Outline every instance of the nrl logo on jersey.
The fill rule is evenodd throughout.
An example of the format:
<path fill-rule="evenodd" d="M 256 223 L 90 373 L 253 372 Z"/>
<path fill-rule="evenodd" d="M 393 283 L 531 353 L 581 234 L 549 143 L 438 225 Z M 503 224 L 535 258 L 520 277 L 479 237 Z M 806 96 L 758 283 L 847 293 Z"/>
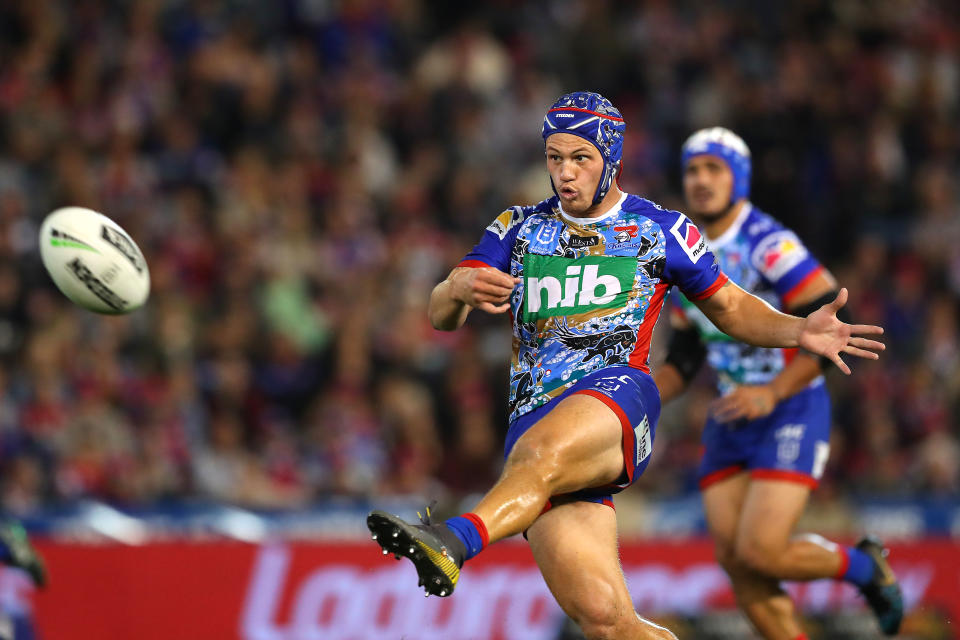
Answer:
<path fill-rule="evenodd" d="M 522 314 L 523 322 L 533 322 L 543 318 L 577 314 L 596 309 L 621 307 L 626 305 L 636 277 L 637 263 L 635 257 L 585 256 L 575 259 L 563 257 L 528 254 L 524 258 L 524 271 L 525 298 Z"/>

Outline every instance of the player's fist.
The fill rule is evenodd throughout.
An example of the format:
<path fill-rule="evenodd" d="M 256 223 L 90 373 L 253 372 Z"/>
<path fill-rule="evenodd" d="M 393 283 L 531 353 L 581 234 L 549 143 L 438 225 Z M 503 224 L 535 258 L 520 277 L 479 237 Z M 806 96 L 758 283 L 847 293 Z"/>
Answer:
<path fill-rule="evenodd" d="M 494 268 L 486 267 L 482 268 L 464 268 L 456 269 L 450 277 L 452 297 L 472 307 L 490 313 L 502 313 L 507 311 L 510 307 L 509 299 L 516 285 L 521 282 L 521 278 L 515 278 Z"/>

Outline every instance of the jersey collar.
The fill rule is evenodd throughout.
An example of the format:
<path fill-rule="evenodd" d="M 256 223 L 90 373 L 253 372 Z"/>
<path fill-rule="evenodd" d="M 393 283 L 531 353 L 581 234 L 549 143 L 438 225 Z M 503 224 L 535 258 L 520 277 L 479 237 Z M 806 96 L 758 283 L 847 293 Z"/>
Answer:
<path fill-rule="evenodd" d="M 582 226 L 594 224 L 608 219 L 618 214 L 621 210 L 623 204 L 628 195 L 627 192 L 623 192 L 621 197 L 613 207 L 609 211 L 598 217 L 587 217 L 581 218 L 571 216 L 564 211 L 561 204 L 557 204 L 563 219 L 568 222 Z"/>

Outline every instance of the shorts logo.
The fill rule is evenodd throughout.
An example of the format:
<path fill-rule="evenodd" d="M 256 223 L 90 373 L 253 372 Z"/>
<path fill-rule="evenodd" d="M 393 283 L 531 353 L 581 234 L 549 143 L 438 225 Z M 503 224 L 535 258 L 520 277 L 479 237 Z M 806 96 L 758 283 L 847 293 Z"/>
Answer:
<path fill-rule="evenodd" d="M 647 415 L 641 421 L 634 429 L 637 444 L 636 465 L 638 465 L 650 455 L 652 451 L 652 442 L 651 437 L 650 424 Z"/>
<path fill-rule="evenodd" d="M 596 389 L 606 392 L 608 394 L 618 391 L 622 386 L 630 384 L 637 387 L 637 383 L 628 376 L 623 375 L 621 376 L 613 376 L 598 378 L 595 381 L 592 386 Z"/>
<path fill-rule="evenodd" d="M 693 263 L 695 264 L 706 251 L 706 245 L 705 240 L 694 223 L 685 216 L 681 215 L 671 229 L 671 233 L 677 240 L 684 251 Z"/>
<path fill-rule="evenodd" d="M 775 431 L 774 436 L 778 443 L 777 450 L 777 460 L 779 465 L 784 466 L 792 466 L 796 461 L 799 456 L 801 443 L 804 433 L 806 425 L 802 424 L 786 424 Z"/>
<path fill-rule="evenodd" d="M 767 236 L 757 245 L 752 254 L 752 260 L 757 269 L 770 281 L 777 281 L 798 265 L 808 256 L 808 252 L 796 236 L 791 231 L 778 231 Z"/>
<path fill-rule="evenodd" d="M 524 256 L 524 268 L 525 302 L 523 308 L 523 322 L 532 322 L 548 317 L 572 315 L 597 309 L 623 307 L 628 301 L 636 276 L 637 262 L 635 258 L 602 256 L 583 256 L 574 260 L 565 257 L 528 254 Z"/>

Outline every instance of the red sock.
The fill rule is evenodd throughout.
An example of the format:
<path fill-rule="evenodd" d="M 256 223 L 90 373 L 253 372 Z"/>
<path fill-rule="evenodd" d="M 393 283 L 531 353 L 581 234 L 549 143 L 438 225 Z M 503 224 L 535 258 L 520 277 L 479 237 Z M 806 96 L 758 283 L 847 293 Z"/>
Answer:
<path fill-rule="evenodd" d="M 462 514 L 462 517 L 466 518 L 472 522 L 476 528 L 482 540 L 483 547 L 486 547 L 489 543 L 489 535 L 484 522 L 475 514 L 473 512 Z"/>

